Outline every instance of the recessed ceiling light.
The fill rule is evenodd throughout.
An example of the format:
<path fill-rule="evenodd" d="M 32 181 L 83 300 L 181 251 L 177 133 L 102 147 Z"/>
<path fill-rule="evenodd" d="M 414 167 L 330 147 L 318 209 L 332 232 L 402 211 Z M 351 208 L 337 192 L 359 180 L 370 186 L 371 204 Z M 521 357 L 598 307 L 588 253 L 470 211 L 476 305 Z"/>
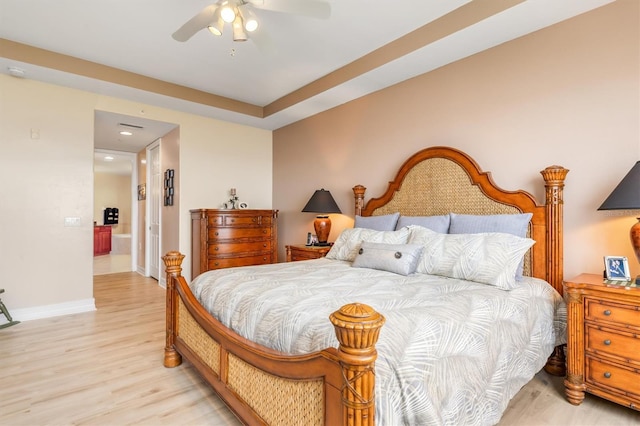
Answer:
<path fill-rule="evenodd" d="M 131 136 L 132 134 L 132 132 L 126 131 L 120 131 L 120 133 L 119 131 L 120 135 Z"/>
<path fill-rule="evenodd" d="M 110 161 L 114 160 L 114 157 L 110 156 L 105 156 L 104 159 L 106 161 Z"/>

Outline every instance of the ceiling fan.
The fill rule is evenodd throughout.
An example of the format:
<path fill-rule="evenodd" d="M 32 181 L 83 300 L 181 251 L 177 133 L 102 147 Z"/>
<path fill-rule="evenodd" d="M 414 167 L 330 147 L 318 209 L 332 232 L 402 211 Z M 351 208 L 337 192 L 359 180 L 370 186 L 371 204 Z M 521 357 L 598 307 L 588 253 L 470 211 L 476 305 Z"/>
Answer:
<path fill-rule="evenodd" d="M 206 7 L 174 32 L 172 36 L 176 41 L 185 42 L 202 29 L 207 28 L 214 35 L 222 35 L 225 23 L 231 24 L 234 41 L 246 41 L 249 37 L 248 33 L 252 33 L 258 28 L 259 24 L 252 8 L 277 12 L 288 13 L 322 19 L 328 19 L 331 13 L 330 4 L 322 0 L 220 0 Z"/>

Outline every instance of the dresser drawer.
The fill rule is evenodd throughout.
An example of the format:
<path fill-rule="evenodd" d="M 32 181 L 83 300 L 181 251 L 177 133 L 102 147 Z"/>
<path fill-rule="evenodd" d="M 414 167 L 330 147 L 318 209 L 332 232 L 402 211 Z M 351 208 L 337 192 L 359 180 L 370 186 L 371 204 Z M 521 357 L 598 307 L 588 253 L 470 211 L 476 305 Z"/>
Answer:
<path fill-rule="evenodd" d="M 640 347 L 640 339 L 637 334 L 621 331 L 617 331 L 606 328 L 601 328 L 586 323 L 585 330 L 585 349 L 588 351 L 594 351 L 598 353 L 612 356 L 622 358 L 631 362 L 637 362 L 640 366 L 640 354 L 638 350 Z"/>
<path fill-rule="evenodd" d="M 221 240 L 226 240 L 246 238 L 271 238 L 271 228 L 213 228 L 208 230 L 208 237 L 210 241 Z"/>
<path fill-rule="evenodd" d="M 271 240 L 265 240 L 263 241 L 236 243 L 232 243 L 210 244 L 208 247 L 208 254 L 211 256 L 218 256 L 231 254 L 235 254 L 259 252 L 271 252 Z"/>
<path fill-rule="evenodd" d="M 245 266 L 267 264 L 272 263 L 271 253 L 267 253 L 262 255 L 238 257 L 209 259 L 208 264 L 208 270 L 218 269 L 225 268 L 241 266 Z"/>
<path fill-rule="evenodd" d="M 640 310 L 637 306 L 628 304 L 614 302 L 606 300 L 590 298 L 585 298 L 585 320 L 592 320 L 613 322 L 617 324 L 626 325 L 640 326 Z"/>
<path fill-rule="evenodd" d="M 592 357 L 586 357 L 586 371 L 585 378 L 587 383 L 619 390 L 624 390 L 623 394 L 632 394 L 636 398 L 640 397 L 640 370 L 631 368 L 627 369 Z"/>
<path fill-rule="evenodd" d="M 238 226 L 271 226 L 271 217 L 264 215 L 243 215 L 223 214 L 225 215 L 209 216 L 208 221 L 209 226 L 229 226 L 233 227 Z"/>

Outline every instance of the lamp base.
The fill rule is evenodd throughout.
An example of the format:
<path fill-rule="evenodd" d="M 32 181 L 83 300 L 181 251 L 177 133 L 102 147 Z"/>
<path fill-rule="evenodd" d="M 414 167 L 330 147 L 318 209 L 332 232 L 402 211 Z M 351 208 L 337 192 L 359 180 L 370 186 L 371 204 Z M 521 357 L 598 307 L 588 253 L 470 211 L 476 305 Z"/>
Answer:
<path fill-rule="evenodd" d="M 314 223 L 314 227 L 318 240 L 317 245 L 329 245 L 327 243 L 331 227 L 331 221 L 329 216 L 324 215 L 320 215 L 316 217 Z"/>

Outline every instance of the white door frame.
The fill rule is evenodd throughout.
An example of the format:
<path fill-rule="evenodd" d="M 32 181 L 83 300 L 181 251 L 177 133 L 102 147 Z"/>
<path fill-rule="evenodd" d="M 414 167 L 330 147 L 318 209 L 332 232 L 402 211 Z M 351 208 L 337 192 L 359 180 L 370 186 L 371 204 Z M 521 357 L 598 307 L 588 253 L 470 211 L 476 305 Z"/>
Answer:
<path fill-rule="evenodd" d="M 160 205 L 160 201 L 163 197 L 158 197 L 158 205 L 152 206 L 153 197 L 150 196 L 153 190 L 150 186 L 152 182 L 151 170 L 152 166 L 150 158 L 150 151 L 155 148 L 158 148 L 158 162 L 161 170 L 161 153 L 160 149 L 161 141 L 160 137 L 145 148 L 147 161 L 146 174 L 147 198 L 145 216 L 145 222 L 146 226 L 145 235 L 145 276 L 151 276 L 151 262 L 153 253 L 151 242 L 151 234 L 150 230 L 151 226 L 152 208 L 154 207 L 158 209 L 158 218 L 160 225 L 162 222 L 162 209 Z M 158 282 L 160 283 L 162 268 L 161 255 L 162 257 L 162 226 L 159 226 L 158 233 L 158 257 L 156 260 L 159 266 L 158 271 Z"/>

